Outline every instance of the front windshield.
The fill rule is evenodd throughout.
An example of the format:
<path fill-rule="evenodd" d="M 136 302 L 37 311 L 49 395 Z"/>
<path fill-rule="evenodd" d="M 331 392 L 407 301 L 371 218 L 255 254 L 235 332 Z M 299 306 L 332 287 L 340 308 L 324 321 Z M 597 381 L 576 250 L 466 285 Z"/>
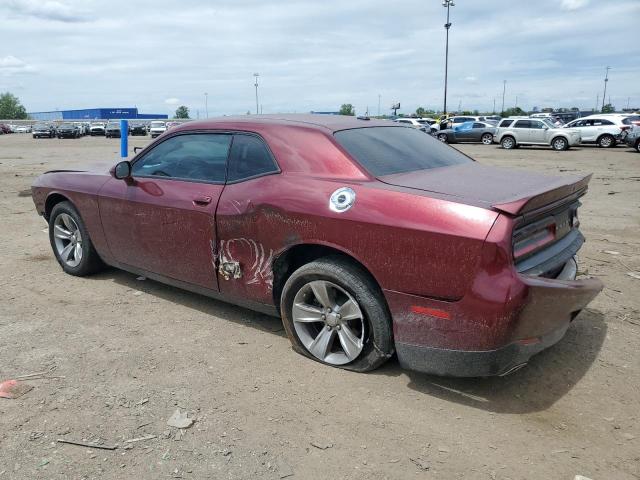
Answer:
<path fill-rule="evenodd" d="M 548 127 L 554 128 L 555 126 L 555 125 L 552 120 L 548 118 L 545 118 L 541 120 L 546 123 Z"/>

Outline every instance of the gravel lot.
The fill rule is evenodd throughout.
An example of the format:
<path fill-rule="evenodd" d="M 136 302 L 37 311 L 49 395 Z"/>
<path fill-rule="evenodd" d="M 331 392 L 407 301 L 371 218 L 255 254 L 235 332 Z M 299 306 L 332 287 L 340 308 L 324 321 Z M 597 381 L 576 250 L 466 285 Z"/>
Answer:
<path fill-rule="evenodd" d="M 52 256 L 43 220 L 36 215 L 28 188 L 36 175 L 55 167 L 70 167 L 99 160 L 117 160 L 120 142 L 97 137 L 74 140 L 32 139 L 30 135 L 0 135 L 0 246 L 0 381 L 50 369 L 49 378 L 28 380 L 33 389 L 17 400 L 0 399 L 0 479 L 244 478 L 449 479 L 573 479 L 577 473 L 595 479 L 639 479 L 640 471 L 640 280 L 627 274 L 640 269 L 640 155 L 627 148 L 576 148 L 564 153 L 535 147 L 504 151 L 495 146 L 465 145 L 457 147 L 484 163 L 547 172 L 594 172 L 591 188 L 581 209 L 582 229 L 588 239 L 580 258 L 582 271 L 602 278 L 607 288 L 578 318 L 558 345 L 534 358 L 528 367 L 508 377 L 487 379 L 446 379 L 402 371 L 395 360 L 372 374 L 357 374 L 321 366 L 292 352 L 279 320 L 114 270 L 84 280 L 64 274 Z M 178 407 L 196 421 L 184 430 L 168 427 L 166 421 Z M 120 446 L 115 450 L 101 450 L 59 443 L 58 438 Z M 133 137 L 131 146 L 147 144 L 149 137 Z"/>

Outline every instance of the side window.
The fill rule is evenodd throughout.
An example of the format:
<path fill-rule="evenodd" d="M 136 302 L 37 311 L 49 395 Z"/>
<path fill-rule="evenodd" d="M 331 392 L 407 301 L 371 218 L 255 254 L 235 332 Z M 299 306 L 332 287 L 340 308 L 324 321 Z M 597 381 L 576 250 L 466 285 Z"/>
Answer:
<path fill-rule="evenodd" d="M 602 119 L 604 120 L 599 120 L 601 124 L 601 125 L 605 125 L 609 126 L 611 125 L 615 125 L 614 123 L 608 120 Z"/>
<path fill-rule="evenodd" d="M 482 123 L 476 123 L 478 122 L 474 123 L 473 124 L 473 128 L 477 128 L 476 129 L 480 128 L 484 128 L 486 126 Z"/>
<path fill-rule="evenodd" d="M 411 122 L 407 120 L 399 120 L 398 123 L 410 124 Z"/>
<path fill-rule="evenodd" d="M 528 128 L 537 129 L 543 129 L 545 125 L 544 126 L 543 122 L 536 120 L 530 120 L 530 127 Z"/>
<path fill-rule="evenodd" d="M 513 120 L 505 119 L 507 120 L 502 120 L 499 126 L 503 128 L 508 127 L 513 123 Z"/>
<path fill-rule="evenodd" d="M 519 120 L 515 122 L 514 128 L 531 128 L 530 126 L 531 124 L 529 120 Z"/>
<path fill-rule="evenodd" d="M 172 137 L 156 146 L 142 158 L 134 163 L 132 167 L 132 176 L 155 177 L 164 177 L 217 183 L 225 181 L 226 171 L 226 164 L 232 137 L 230 134 L 186 134 Z"/>
<path fill-rule="evenodd" d="M 237 134 L 234 137 L 229 160 L 228 181 L 231 182 L 269 173 L 277 172 L 278 168 L 271 154 L 263 141 L 258 136 Z"/>

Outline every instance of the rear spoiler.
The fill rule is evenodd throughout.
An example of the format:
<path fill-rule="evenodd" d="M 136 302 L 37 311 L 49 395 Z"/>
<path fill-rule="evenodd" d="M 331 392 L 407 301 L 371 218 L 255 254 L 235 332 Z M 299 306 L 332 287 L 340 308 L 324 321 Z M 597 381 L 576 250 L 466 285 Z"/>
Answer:
<path fill-rule="evenodd" d="M 525 192 L 512 200 L 502 201 L 491 206 L 496 210 L 512 215 L 521 215 L 535 211 L 547 206 L 551 207 L 563 203 L 577 199 L 586 193 L 592 174 L 581 177 L 572 176 L 568 177 L 557 177 L 553 185 L 548 185 L 552 189 L 536 192 Z"/>

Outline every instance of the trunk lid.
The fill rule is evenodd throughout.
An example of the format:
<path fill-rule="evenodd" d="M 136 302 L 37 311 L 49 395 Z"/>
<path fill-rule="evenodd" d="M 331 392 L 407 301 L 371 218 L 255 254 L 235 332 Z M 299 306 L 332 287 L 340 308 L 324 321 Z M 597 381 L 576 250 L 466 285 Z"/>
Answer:
<path fill-rule="evenodd" d="M 512 215 L 522 215 L 552 204 L 555 205 L 574 200 L 583 195 L 586 191 L 591 175 L 548 175 L 527 171 L 482 165 L 474 162 L 460 165 L 381 176 L 377 179 L 387 184 L 427 192 L 448 198 L 455 201 L 489 208 Z"/>

